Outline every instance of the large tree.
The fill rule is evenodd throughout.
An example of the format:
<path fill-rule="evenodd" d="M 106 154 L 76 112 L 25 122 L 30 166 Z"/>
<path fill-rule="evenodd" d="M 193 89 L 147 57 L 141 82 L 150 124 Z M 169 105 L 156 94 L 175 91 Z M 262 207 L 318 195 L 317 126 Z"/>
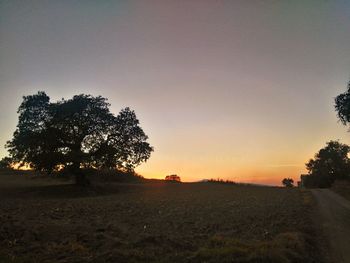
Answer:
<path fill-rule="evenodd" d="M 318 186 L 325 187 L 329 186 L 337 179 L 344 179 L 349 177 L 350 173 L 350 160 L 348 156 L 350 149 L 348 145 L 340 143 L 337 141 L 329 141 L 327 145 L 316 153 L 314 159 L 309 160 L 307 164 L 306 162 L 306 167 L 309 173 L 313 186 Z"/>
<path fill-rule="evenodd" d="M 81 94 L 67 100 L 63 99 L 57 102 L 50 102 L 50 98 L 43 92 L 38 92 L 37 94 L 23 97 L 23 101 L 18 110 L 19 116 L 18 124 L 12 140 L 6 144 L 11 157 L 17 163 L 29 165 L 36 170 L 45 171 L 49 173 L 58 168 L 69 168 L 75 176 L 78 184 L 83 184 L 87 181 L 80 168 L 86 167 L 133 170 L 138 165 L 148 159 L 153 149 L 147 141 L 148 137 L 139 125 L 135 112 L 126 107 L 115 117 L 109 110 L 110 105 L 104 97 Z"/>

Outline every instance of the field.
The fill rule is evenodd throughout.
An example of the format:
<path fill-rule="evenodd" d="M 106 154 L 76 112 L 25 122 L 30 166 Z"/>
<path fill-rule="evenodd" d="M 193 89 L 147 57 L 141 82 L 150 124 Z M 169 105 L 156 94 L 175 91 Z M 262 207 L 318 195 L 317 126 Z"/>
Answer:
<path fill-rule="evenodd" d="M 126 184 L 114 183 L 87 189 L 79 188 L 57 180 L 24 178 L 17 175 L 0 174 L 0 262 L 319 262 L 309 211 L 312 205 L 310 194 L 296 189 L 218 184 L 214 183 L 188 183 L 184 184 L 159 182 Z"/>

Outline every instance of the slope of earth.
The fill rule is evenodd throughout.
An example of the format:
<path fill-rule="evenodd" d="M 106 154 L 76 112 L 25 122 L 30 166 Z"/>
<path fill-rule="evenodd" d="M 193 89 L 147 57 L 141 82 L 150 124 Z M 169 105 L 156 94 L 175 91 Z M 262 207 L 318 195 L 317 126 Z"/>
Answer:
<path fill-rule="evenodd" d="M 10 175 L 0 174 L 0 262 L 321 262 L 313 240 L 314 235 L 309 212 L 312 207 L 312 199 L 310 193 L 295 189 L 203 183 L 184 184 L 170 183 L 110 184 L 86 189 L 48 180 L 41 181 Z"/>

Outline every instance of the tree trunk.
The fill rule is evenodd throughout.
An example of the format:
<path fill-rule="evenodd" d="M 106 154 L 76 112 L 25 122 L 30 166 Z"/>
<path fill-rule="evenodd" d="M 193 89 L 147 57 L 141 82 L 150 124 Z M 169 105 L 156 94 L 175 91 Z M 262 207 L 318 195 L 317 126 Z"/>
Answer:
<path fill-rule="evenodd" d="M 72 173 L 75 177 L 75 184 L 79 186 L 86 186 L 90 185 L 90 181 L 86 178 L 86 176 L 80 167 L 80 163 L 76 163 L 72 165 Z"/>
<path fill-rule="evenodd" d="M 79 172 L 75 174 L 75 181 L 76 185 L 81 186 L 88 186 L 90 185 L 90 181 L 87 179 L 85 174 L 80 170 Z"/>

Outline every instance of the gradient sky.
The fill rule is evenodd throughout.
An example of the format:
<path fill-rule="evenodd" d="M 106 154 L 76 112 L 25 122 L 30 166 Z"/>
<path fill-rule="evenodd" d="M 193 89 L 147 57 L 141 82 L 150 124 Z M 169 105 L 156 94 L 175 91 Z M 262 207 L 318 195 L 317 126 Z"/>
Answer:
<path fill-rule="evenodd" d="M 283 177 L 298 178 L 305 170 L 305 162 L 331 139 L 338 139 L 344 143 L 350 143 L 350 135 L 345 127 L 338 123 L 334 109 L 334 97 L 345 90 L 350 74 L 350 1 L 276 1 L 243 1 L 198 0 L 150 1 L 0 1 L 0 158 L 8 154 L 3 146 L 12 135 L 17 123 L 16 111 L 23 97 L 44 89 L 53 101 L 82 93 L 106 96 L 112 105 L 111 109 L 116 115 L 121 108 L 128 106 L 134 109 L 155 150 L 149 161 L 136 169 L 147 178 L 164 178 L 167 174 L 176 173 L 186 182 L 209 178 L 219 178 L 258 183 L 279 184 Z"/>

